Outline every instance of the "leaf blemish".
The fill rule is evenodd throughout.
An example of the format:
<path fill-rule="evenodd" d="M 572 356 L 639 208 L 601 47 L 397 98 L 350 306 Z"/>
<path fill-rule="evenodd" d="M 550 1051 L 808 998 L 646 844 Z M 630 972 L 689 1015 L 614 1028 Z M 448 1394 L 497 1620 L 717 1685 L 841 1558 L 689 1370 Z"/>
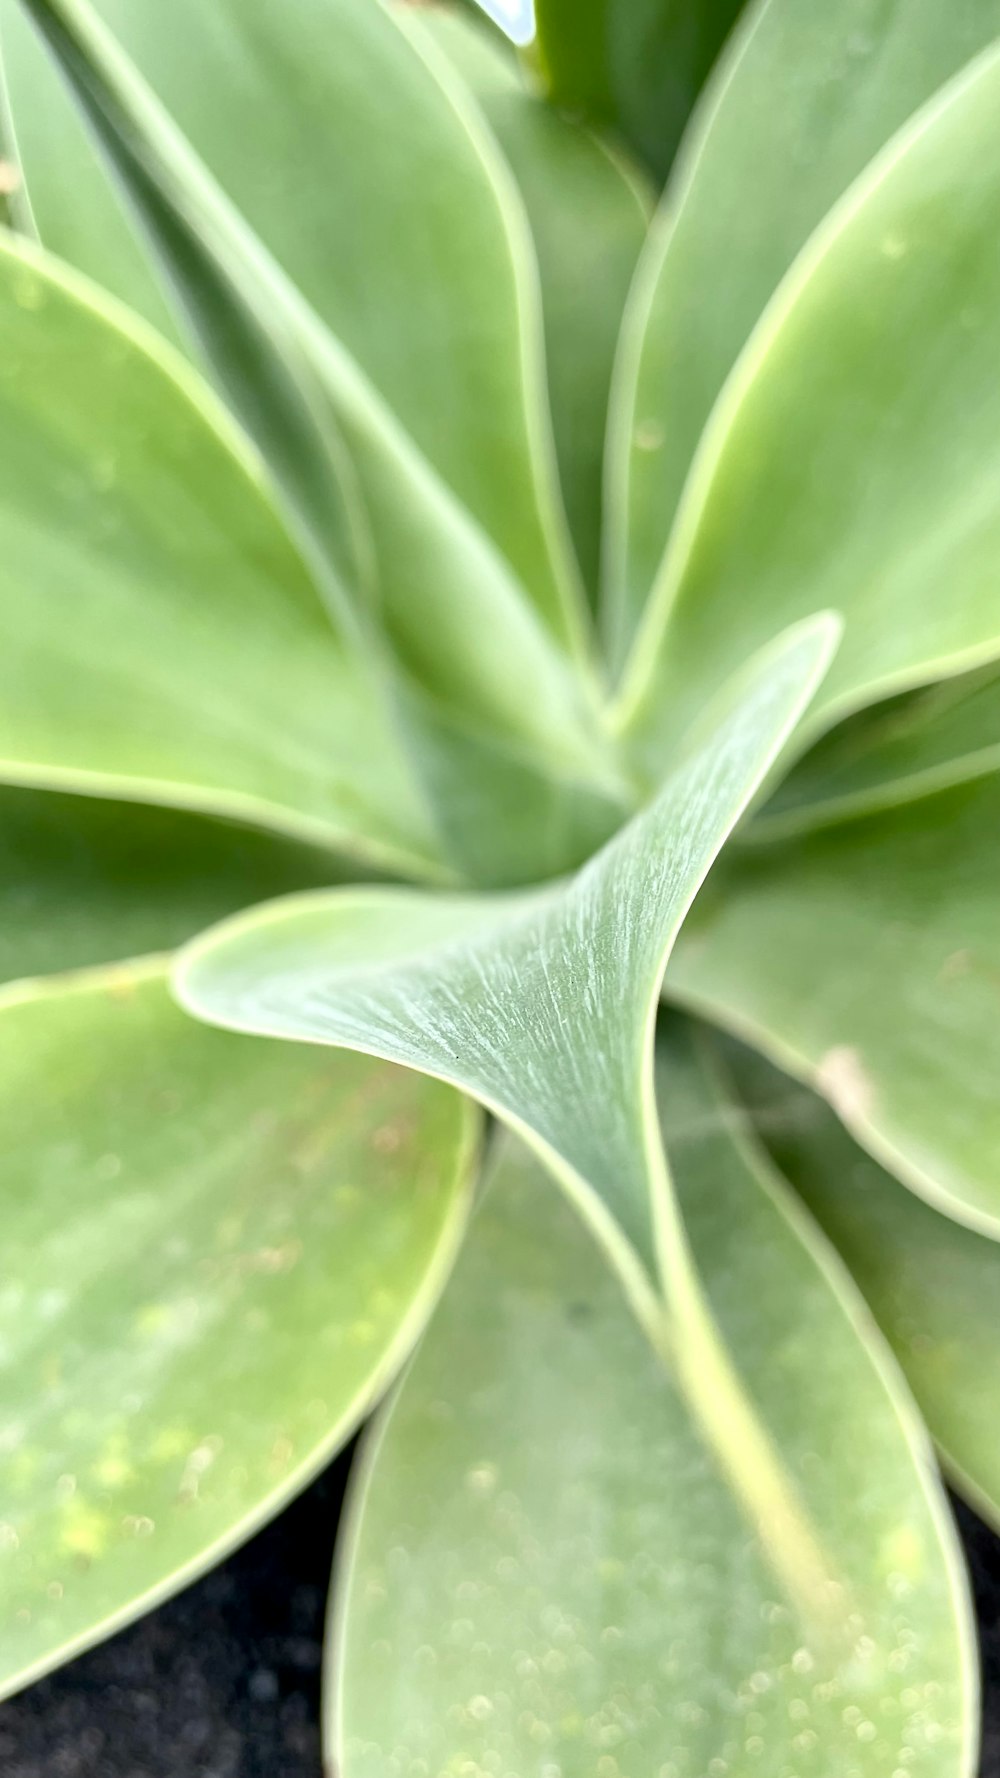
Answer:
<path fill-rule="evenodd" d="M 846 1122 L 867 1118 L 872 1108 L 872 1086 L 857 1049 L 846 1045 L 833 1047 L 821 1058 L 816 1077 L 817 1088 Z"/>

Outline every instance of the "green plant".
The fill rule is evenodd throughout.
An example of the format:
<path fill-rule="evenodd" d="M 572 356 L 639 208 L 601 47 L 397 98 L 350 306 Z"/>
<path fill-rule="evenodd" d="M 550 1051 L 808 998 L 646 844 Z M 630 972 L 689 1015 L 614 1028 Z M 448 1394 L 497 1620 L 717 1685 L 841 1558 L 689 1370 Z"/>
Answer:
<path fill-rule="evenodd" d="M 738 17 L 732 0 L 542 0 L 526 65 L 471 15 L 353 0 L 2 0 L 11 227 L 0 243 L 0 791 L 5 1415 L 0 1476 L 0 1670 L 11 1691 L 177 1588 L 279 1507 L 367 1416 L 435 1315 L 367 1453 L 341 1544 L 328 1692 L 330 1754 L 343 1778 L 921 1778 L 973 1770 L 977 1712 L 968 1595 L 925 1425 L 958 1486 L 1000 1523 L 993 1300 L 1000 1278 L 997 849 L 1000 830 L 1000 255 L 1000 0 L 768 0 Z M 488 1193 L 468 1221 L 482 1147 L 477 1101 L 491 1116 Z"/>

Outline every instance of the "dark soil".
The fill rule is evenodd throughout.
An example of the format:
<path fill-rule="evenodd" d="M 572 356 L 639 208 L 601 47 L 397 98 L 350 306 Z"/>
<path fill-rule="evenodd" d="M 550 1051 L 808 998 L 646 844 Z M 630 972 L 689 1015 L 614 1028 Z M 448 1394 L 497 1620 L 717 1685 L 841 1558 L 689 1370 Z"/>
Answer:
<path fill-rule="evenodd" d="M 321 1642 L 330 1558 L 348 1461 L 342 1458 L 286 1513 L 219 1569 L 147 1618 L 0 1708 L 0 1775 L 4 1778 L 321 1778 L 319 1719 Z M 983 1652 L 986 1720 L 981 1778 L 1000 1778 L 1000 1541 L 967 1508 L 956 1507 L 971 1566 L 980 1619 Z"/>

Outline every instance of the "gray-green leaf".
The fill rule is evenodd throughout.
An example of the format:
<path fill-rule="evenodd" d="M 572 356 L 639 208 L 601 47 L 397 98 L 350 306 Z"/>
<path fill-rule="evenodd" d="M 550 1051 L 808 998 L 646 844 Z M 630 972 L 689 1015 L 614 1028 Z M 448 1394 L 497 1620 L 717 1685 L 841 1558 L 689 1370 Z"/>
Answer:
<path fill-rule="evenodd" d="M 776 844 L 727 853 L 686 927 L 667 976 L 666 992 L 750 1041 L 829 1100 L 854 1136 L 881 1162 L 939 1209 L 995 1238 L 1000 1238 L 1000 1096 L 1000 1028 L 997 1017 L 1000 946 L 996 888 L 1000 866 L 1000 776 L 994 774 L 919 801 Z"/>
<path fill-rule="evenodd" d="M 765 307 L 814 229 L 888 139 L 952 74 L 1000 33 L 999 0 L 900 0 L 888 8 L 883 0 L 757 0 L 733 35 L 694 124 L 646 249 L 622 346 L 609 470 L 613 538 L 609 555 L 608 636 L 615 658 L 621 663 L 656 576 L 684 484 L 714 403 Z M 922 356 L 923 342 L 902 336 L 895 282 L 878 289 L 866 258 L 844 276 L 857 278 L 852 319 L 855 327 L 883 318 L 890 350 Z M 810 391 L 804 409 L 831 412 L 817 397 L 813 376 L 824 376 L 836 342 L 819 334 L 798 362 L 799 391 Z M 830 378 L 847 377 L 847 396 L 865 395 L 865 372 L 838 357 Z M 832 471 L 809 456 L 802 467 L 819 494 Z M 825 288 L 837 320 L 845 297 L 840 280 Z M 793 461 L 805 446 L 796 429 L 779 448 Z M 871 440 L 859 447 L 859 465 L 871 466 Z M 906 240 L 908 223 L 885 225 Z M 760 335 L 752 361 L 763 357 L 765 335 Z M 631 2 L 618 7 L 624 18 L 635 10 Z M 759 440 L 765 459 L 773 447 Z"/>
<path fill-rule="evenodd" d="M 822 1100 L 741 1046 L 726 1045 L 725 1059 L 764 1143 L 845 1260 L 896 1353 L 923 1416 L 956 1483 L 981 1513 L 1000 1526 L 1000 1449 L 997 1381 L 1000 1369 L 996 1306 L 1000 1284 L 1000 1250 L 996 1243 L 945 1218 L 911 1194 L 855 1144 Z"/>
<path fill-rule="evenodd" d="M 798 1778 L 884 1778 L 894 1770 L 935 1778 L 968 1773 L 976 1730 L 967 1605 L 950 1526 L 915 1412 L 845 1273 L 793 1200 L 730 1131 L 720 1096 L 689 1051 L 674 1048 L 664 1063 L 665 1133 L 698 1267 L 737 1361 L 822 1541 L 834 1580 L 827 1642 L 816 1640 L 782 1591 L 691 1419 L 683 1394 L 644 1344 L 598 1254 L 525 1151 L 509 1140 L 437 1317 L 370 1450 L 341 1549 L 327 1701 L 329 1763 L 346 1778 L 383 1778 L 418 1758 L 436 1771 L 561 1772 L 572 1778 L 794 1772 Z"/>
<path fill-rule="evenodd" d="M 4 1403 L 0 1484 L 0 1689 L 11 1691 L 179 1588 L 279 1508 L 351 1433 L 401 1363 L 437 1296 L 463 1224 L 476 1125 L 469 1106 L 441 1086 L 361 1058 L 242 1040 L 200 1028 L 171 1005 L 161 965 L 144 964 L 100 972 L 7 1000 L 0 1014 L 3 1277 L 0 1306 Z"/>

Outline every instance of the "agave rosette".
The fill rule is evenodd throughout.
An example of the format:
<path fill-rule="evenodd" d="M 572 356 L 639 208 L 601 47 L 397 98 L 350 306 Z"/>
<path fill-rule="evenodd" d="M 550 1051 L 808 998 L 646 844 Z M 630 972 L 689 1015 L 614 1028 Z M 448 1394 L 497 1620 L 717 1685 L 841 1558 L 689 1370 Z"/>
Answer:
<path fill-rule="evenodd" d="M 994 842 L 1000 811 L 1000 432 L 993 382 L 1000 337 L 1000 0 L 681 5 L 543 0 L 525 61 L 471 13 L 364 1 L 3 0 L 4 140 L 17 176 L 0 250 L 0 804 L 5 1268 L 0 1298 L 7 1403 L 0 1474 L 0 1674 L 11 1691 L 184 1583 L 281 1505 L 359 1426 L 434 1318 L 368 1447 L 341 1542 L 328 1682 L 328 1746 L 343 1778 L 440 1773 L 692 1778 L 736 1772 L 954 1778 L 975 1766 L 976 1706 L 968 1594 L 930 1445 L 986 1516 L 1000 1517 L 991 1299 L 1000 1280 Z M 468 1220 L 482 1151 L 479 1106 L 495 1118 L 487 1193 Z"/>

